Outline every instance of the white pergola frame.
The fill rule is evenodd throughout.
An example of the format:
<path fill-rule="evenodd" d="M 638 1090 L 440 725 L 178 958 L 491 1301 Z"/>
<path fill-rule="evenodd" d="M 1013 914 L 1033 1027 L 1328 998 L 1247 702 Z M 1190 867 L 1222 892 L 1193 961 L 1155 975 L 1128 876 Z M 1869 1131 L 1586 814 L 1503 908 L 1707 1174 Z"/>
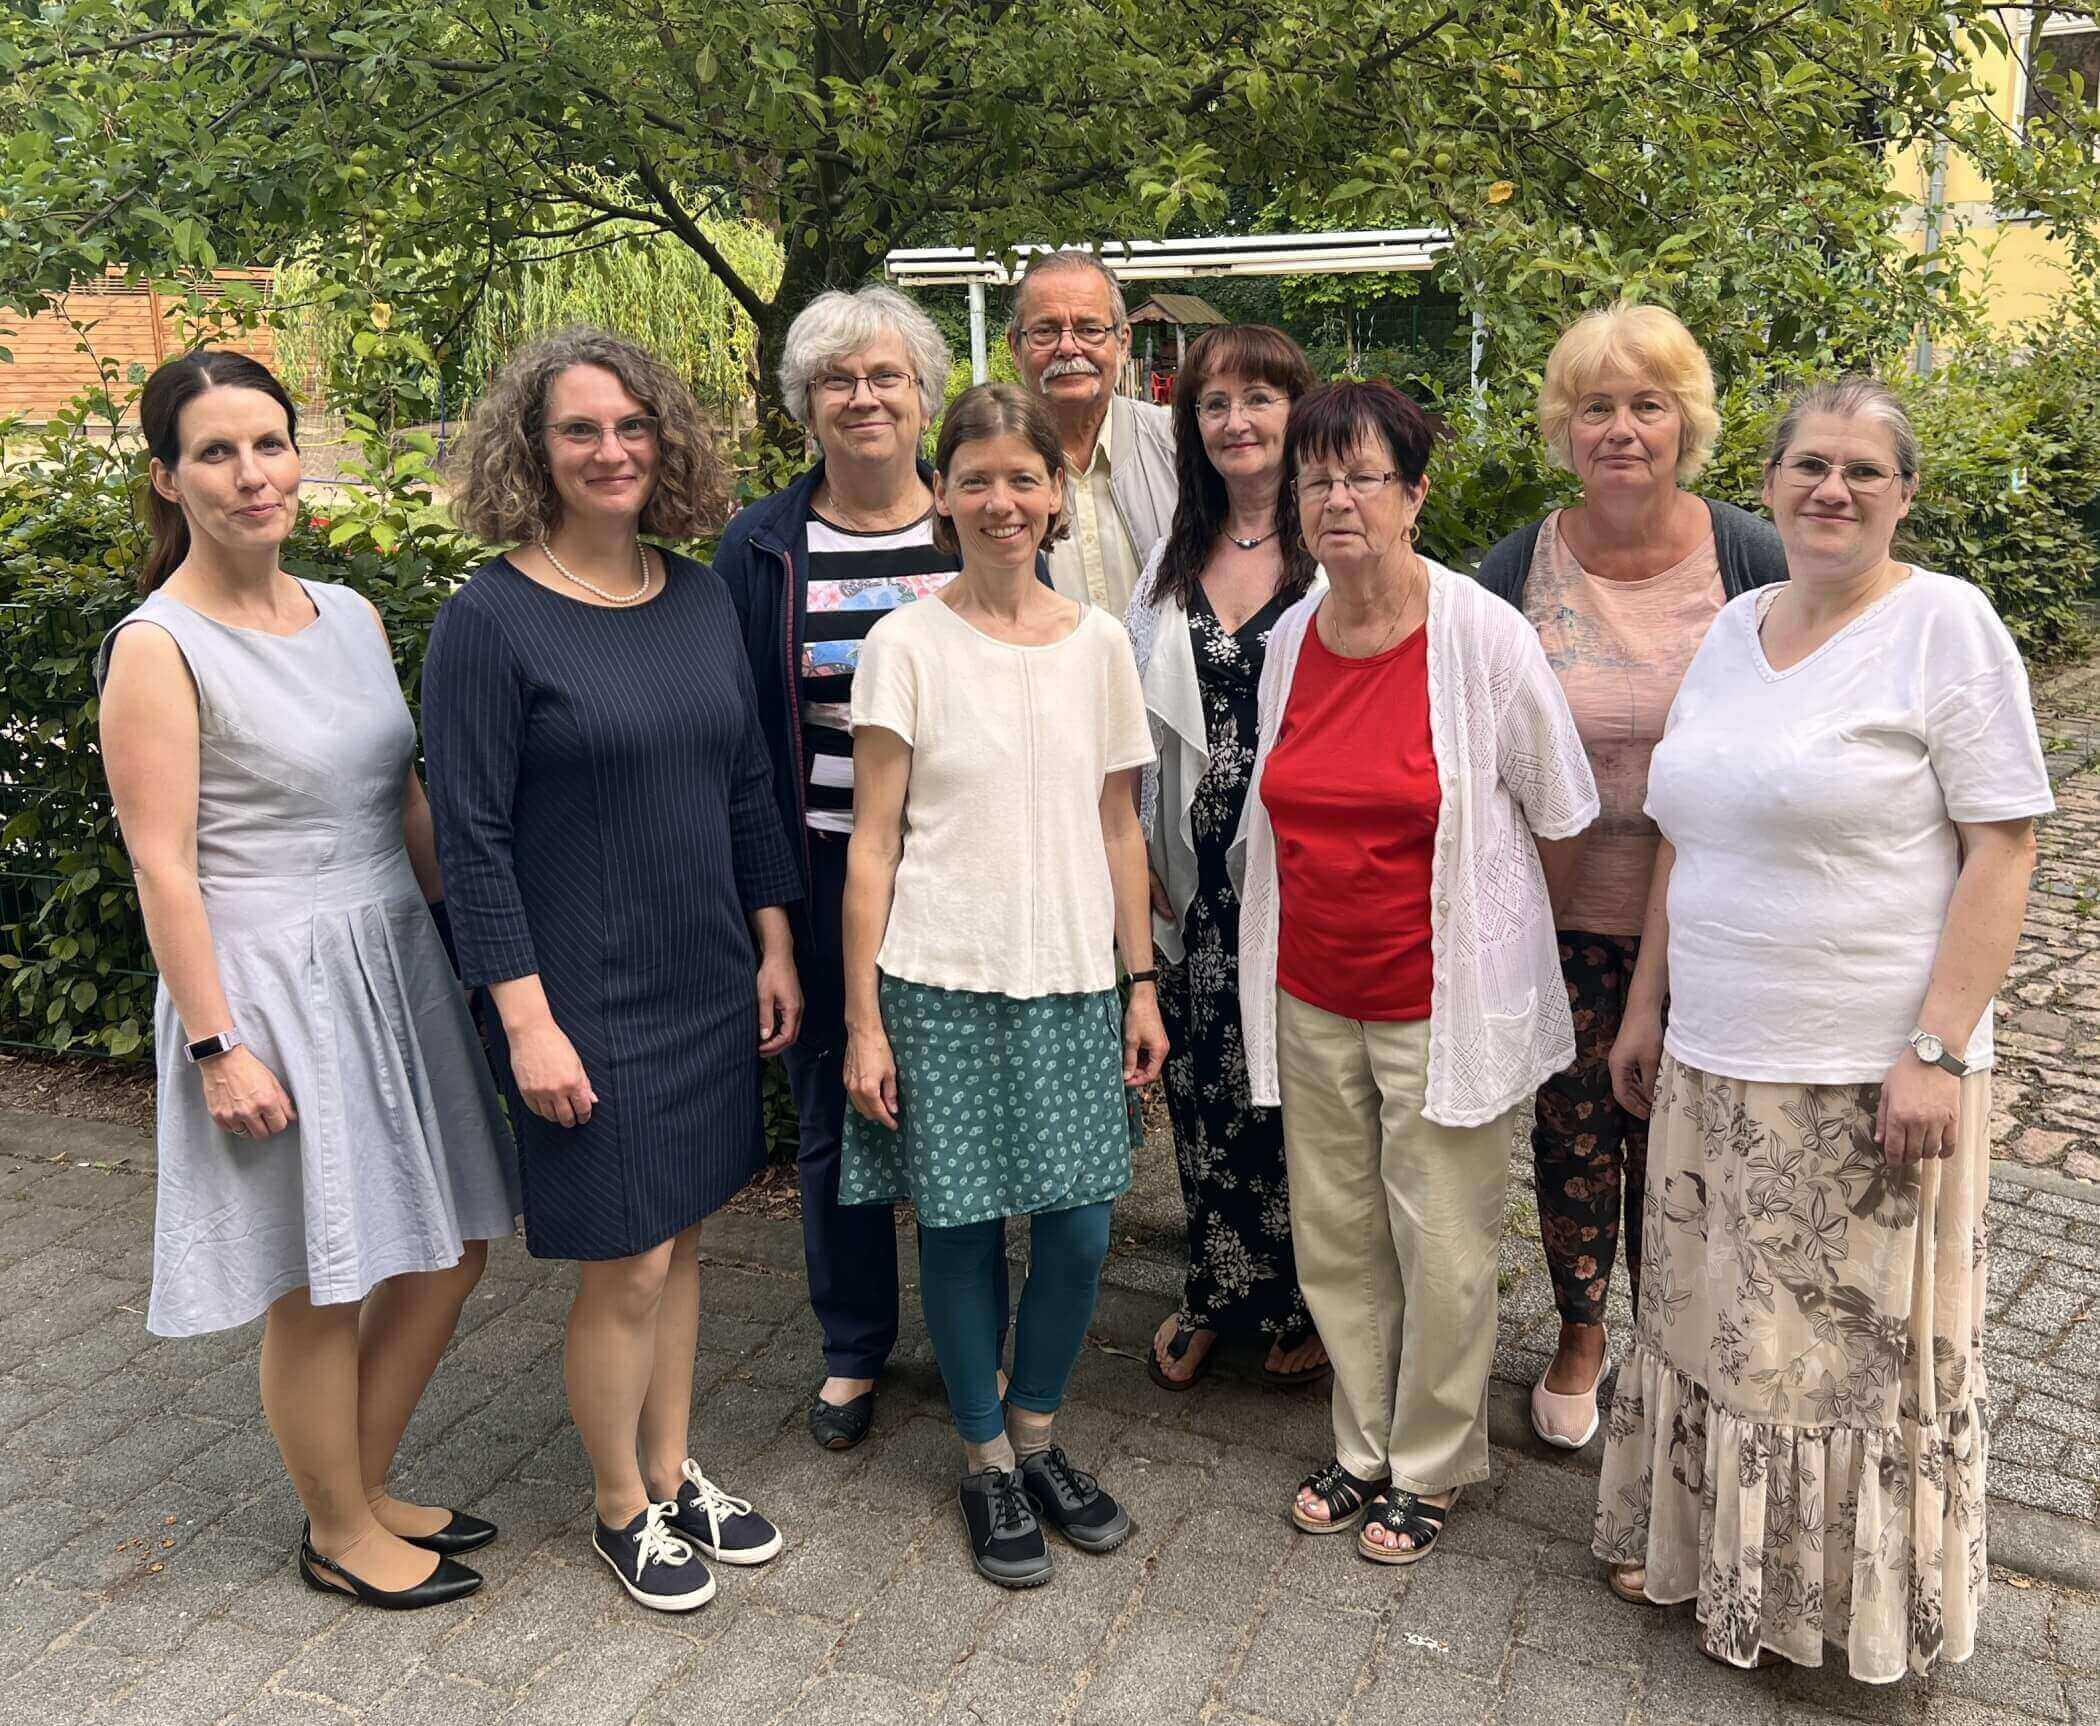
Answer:
<path fill-rule="evenodd" d="M 1035 254 L 1061 249 L 1089 251 L 1109 265 L 1120 282 L 1199 279 L 1204 277 L 1426 271 L 1451 247 L 1451 235 L 1443 229 L 1333 231 L 1306 235 L 1236 235 L 1165 240 L 1111 241 L 1065 248 L 1041 244 L 1017 245 L 1004 254 L 985 256 L 967 247 L 897 248 L 886 254 L 885 271 L 891 282 L 907 286 L 966 286 L 969 291 L 973 381 L 984 382 L 988 375 L 985 286 L 1012 284 Z M 1483 323 L 1477 311 L 1472 317 L 1471 380 L 1477 398 L 1481 385 Z"/>

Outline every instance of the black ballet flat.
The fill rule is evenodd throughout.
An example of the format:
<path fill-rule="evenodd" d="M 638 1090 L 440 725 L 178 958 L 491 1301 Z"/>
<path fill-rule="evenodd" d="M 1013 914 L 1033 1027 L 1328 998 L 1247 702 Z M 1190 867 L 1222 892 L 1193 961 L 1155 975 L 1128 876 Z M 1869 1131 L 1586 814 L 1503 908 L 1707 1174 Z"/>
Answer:
<path fill-rule="evenodd" d="M 453 1510 L 446 1527 L 427 1535 L 409 1535 L 400 1537 L 412 1545 L 449 1557 L 456 1557 L 488 1545 L 496 1539 L 498 1532 L 496 1524 Z"/>
<path fill-rule="evenodd" d="M 434 1573 L 408 1590 L 388 1591 L 372 1587 L 332 1560 L 321 1555 L 312 1547 L 310 1521 L 304 1528 L 298 1554 L 300 1573 L 310 1589 L 340 1595 L 346 1590 L 322 1579 L 320 1571 L 341 1579 L 353 1597 L 362 1603 L 389 1610 L 411 1610 L 448 1603 L 466 1597 L 481 1588 L 484 1578 L 477 1572 L 441 1555 Z"/>
<path fill-rule="evenodd" d="M 814 1397 L 808 1413 L 808 1424 L 812 1437 L 820 1447 L 833 1451 L 849 1450 L 863 1441 L 871 1428 L 875 1402 L 875 1391 L 871 1389 L 843 1405 L 834 1405 L 823 1400 L 820 1394 Z"/>

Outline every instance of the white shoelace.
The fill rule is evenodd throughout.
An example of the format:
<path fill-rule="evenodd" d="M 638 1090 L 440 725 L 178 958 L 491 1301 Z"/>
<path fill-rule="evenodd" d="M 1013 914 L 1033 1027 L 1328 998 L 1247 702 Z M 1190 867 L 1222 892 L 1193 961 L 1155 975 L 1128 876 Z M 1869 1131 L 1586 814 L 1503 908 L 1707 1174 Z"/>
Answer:
<path fill-rule="evenodd" d="M 721 1524 L 725 1517 L 752 1513 L 752 1503 L 725 1493 L 707 1478 L 693 1459 L 688 1458 L 682 1465 L 682 1475 L 695 1489 L 697 1505 L 708 1517 L 711 1544 L 719 1547 L 721 1543 Z"/>
<path fill-rule="evenodd" d="M 640 1569 L 645 1570 L 653 1562 L 661 1562 L 676 1567 L 691 1563 L 695 1556 L 691 1546 L 665 1526 L 665 1518 L 676 1511 L 676 1504 L 651 1502 L 648 1507 L 643 1529 L 635 1536 L 639 1549 L 638 1560 Z"/>

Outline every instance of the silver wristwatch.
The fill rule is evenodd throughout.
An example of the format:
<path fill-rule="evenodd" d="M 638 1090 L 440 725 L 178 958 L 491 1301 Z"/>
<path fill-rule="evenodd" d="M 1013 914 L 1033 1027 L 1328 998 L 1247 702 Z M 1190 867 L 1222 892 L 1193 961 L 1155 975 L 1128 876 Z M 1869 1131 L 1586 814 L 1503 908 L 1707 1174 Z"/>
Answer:
<path fill-rule="evenodd" d="M 1959 1078 L 1967 1077 L 1971 1070 L 1962 1060 L 1948 1053 L 1941 1038 L 1921 1028 L 1914 1028 L 1908 1039 L 1908 1045 L 1921 1061 L 1941 1068 Z"/>
<path fill-rule="evenodd" d="M 242 1044 L 237 1031 L 230 1030 L 185 1043 L 183 1047 L 184 1058 L 192 1065 L 226 1053 Z"/>

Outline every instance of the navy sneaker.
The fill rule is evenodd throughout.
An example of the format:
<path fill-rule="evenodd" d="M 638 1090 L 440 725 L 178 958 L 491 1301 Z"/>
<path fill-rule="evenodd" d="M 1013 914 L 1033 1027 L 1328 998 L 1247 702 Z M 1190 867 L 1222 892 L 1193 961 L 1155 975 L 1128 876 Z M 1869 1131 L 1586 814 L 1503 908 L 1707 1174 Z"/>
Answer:
<path fill-rule="evenodd" d="M 754 1510 L 750 1502 L 728 1495 L 706 1478 L 695 1461 L 689 1458 L 682 1465 L 683 1482 L 668 1510 L 667 1520 L 678 1535 L 712 1560 L 732 1565 L 755 1566 L 770 1560 L 782 1550 L 783 1537 L 768 1519 Z"/>
<path fill-rule="evenodd" d="M 652 1503 L 621 1530 L 596 1521 L 594 1547 L 638 1603 L 660 1612 L 683 1612 L 694 1610 L 708 1602 L 717 1590 L 715 1580 L 693 1548 L 666 1525 L 673 1507 L 668 1503 Z"/>
<path fill-rule="evenodd" d="M 1035 1587 L 1050 1581 L 1052 1566 L 1038 1517 L 1019 1475 L 992 1467 L 962 1476 L 958 1492 L 976 1568 L 986 1578 L 1002 1586 L 1014 1589 Z"/>
<path fill-rule="evenodd" d="M 1073 1544 L 1086 1552 L 1105 1553 L 1121 1545 L 1135 1529 L 1129 1514 L 1089 1475 L 1072 1467 L 1061 1447 L 1052 1446 L 1021 1459 L 1018 1476 L 1044 1519 Z"/>

